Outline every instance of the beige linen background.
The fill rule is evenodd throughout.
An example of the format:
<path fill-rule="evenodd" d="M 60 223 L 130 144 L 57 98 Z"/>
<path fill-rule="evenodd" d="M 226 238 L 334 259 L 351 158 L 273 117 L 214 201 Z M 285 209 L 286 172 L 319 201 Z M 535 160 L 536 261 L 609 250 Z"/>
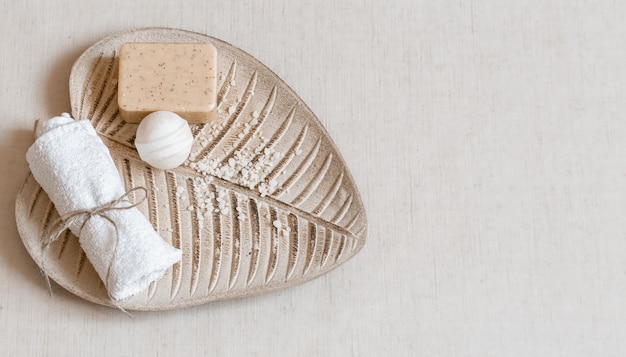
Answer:
<path fill-rule="evenodd" d="M 0 207 L 4 213 L 0 219 L 0 355 L 8 356 L 604 356 L 626 355 L 626 111 L 626 2 L 614 1 L 271 1 L 85 1 L 0 0 Z M 55 285 L 51 299 L 41 276 L 20 241 L 14 219 L 15 196 L 28 172 L 24 154 L 31 141 L 33 121 L 69 110 L 68 78 L 72 62 L 91 44 L 113 33 L 146 26 L 174 27 L 205 33 L 234 44 L 261 60 L 292 86 L 319 117 L 342 152 L 361 191 L 369 219 L 369 240 L 359 255 L 330 274 L 300 286 L 272 294 L 166 312 L 124 314 L 83 301 Z"/>

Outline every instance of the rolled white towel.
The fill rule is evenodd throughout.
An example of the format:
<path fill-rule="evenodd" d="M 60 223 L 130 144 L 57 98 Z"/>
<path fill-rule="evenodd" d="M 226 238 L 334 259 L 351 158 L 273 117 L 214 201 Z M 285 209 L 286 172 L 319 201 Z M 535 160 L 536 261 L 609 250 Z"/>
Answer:
<path fill-rule="evenodd" d="M 61 217 L 80 211 L 90 212 L 125 196 L 125 188 L 108 149 L 99 137 L 88 120 L 74 120 L 66 114 L 45 121 L 37 126 L 37 138 L 26 154 L 32 174 L 51 199 Z M 79 237 L 79 242 L 87 257 L 104 283 L 112 299 L 117 301 L 125 299 L 146 289 L 150 283 L 162 277 L 166 270 L 182 259 L 181 251 L 171 246 L 160 237 L 146 218 L 137 208 L 107 210 L 103 215 L 80 215 L 81 219 L 71 223 L 70 230 Z M 116 204 L 117 208 L 131 206 L 129 202 L 124 201 Z"/>

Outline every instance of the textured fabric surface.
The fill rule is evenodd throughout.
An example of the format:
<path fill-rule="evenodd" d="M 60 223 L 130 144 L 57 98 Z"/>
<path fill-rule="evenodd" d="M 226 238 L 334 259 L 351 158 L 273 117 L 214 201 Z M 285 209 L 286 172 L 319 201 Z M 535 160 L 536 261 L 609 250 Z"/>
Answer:
<path fill-rule="evenodd" d="M 82 1 L 0 0 L 0 169 L 0 207 L 5 214 L 0 216 L 0 339 L 3 355 L 16 356 L 463 356 L 626 356 L 626 140 L 626 3 L 622 1 L 532 0 L 346 0 L 293 1 L 136 0 Z M 273 294 L 159 313 L 137 313 L 132 320 L 112 309 L 92 305 L 56 287 L 51 300 L 36 267 L 20 241 L 12 213 L 18 191 L 28 173 L 24 155 L 32 140 L 33 121 L 69 110 L 68 78 L 72 64 L 89 45 L 113 33 L 150 25 L 182 28 L 218 37 L 252 54 L 285 80 L 319 117 L 345 158 L 367 208 L 368 242 L 355 258 L 322 278 Z"/>

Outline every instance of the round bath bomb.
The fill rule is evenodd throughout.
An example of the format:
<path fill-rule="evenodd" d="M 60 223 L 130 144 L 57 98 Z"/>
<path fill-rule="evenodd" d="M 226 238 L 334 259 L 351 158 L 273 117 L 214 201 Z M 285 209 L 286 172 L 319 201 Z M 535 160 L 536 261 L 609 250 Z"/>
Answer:
<path fill-rule="evenodd" d="M 189 156 L 193 142 L 193 136 L 187 121 L 175 113 L 167 111 L 157 111 L 148 115 L 142 120 L 138 126 L 136 135 L 135 144 L 141 159 L 153 167 L 161 169 L 172 169 L 182 164 Z"/>

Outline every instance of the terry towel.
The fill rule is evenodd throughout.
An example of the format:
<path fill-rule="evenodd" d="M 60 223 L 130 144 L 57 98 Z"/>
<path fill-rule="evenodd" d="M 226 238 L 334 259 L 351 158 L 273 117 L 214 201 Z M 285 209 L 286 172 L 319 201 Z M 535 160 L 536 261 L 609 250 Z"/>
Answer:
<path fill-rule="evenodd" d="M 34 177 L 51 199 L 61 217 L 72 212 L 94 210 L 120 198 L 126 193 L 123 183 L 106 146 L 97 135 L 89 120 L 73 120 L 66 113 L 62 116 L 51 118 L 37 126 L 37 138 L 27 153 L 27 160 Z M 87 257 L 104 283 L 112 299 L 117 301 L 125 299 L 146 289 L 150 283 L 162 277 L 166 270 L 181 259 L 181 251 L 171 246 L 160 237 L 146 218 L 136 207 L 118 210 L 108 210 L 105 214 L 110 219 L 97 215 L 90 215 L 71 224 L 69 228 L 79 239 L 80 244 Z M 130 202 L 119 202 L 116 207 L 130 206 Z"/>

